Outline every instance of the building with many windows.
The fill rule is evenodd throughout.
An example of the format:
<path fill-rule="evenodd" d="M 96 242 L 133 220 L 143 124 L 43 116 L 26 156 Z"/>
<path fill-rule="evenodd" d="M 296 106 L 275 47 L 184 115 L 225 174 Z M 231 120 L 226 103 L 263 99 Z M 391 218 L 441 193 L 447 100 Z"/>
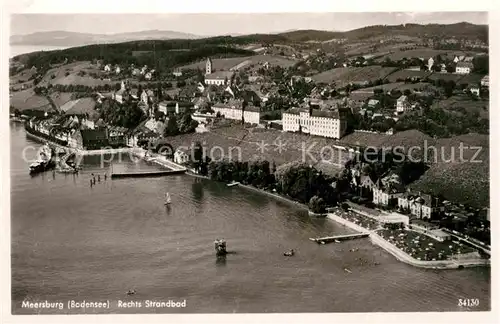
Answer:
<path fill-rule="evenodd" d="M 345 134 L 347 127 L 347 123 L 345 113 L 340 110 L 332 110 L 306 109 L 292 108 L 282 114 L 283 131 L 294 132 L 301 132 L 313 135 L 339 139 Z"/>
<path fill-rule="evenodd" d="M 244 119 L 245 123 L 255 124 L 259 124 L 261 115 L 260 107 L 251 106 L 247 106 L 243 109 L 243 100 L 231 100 L 226 103 L 217 103 L 210 108 L 217 114 L 218 113 L 223 117 L 227 119 L 238 120 Z"/>

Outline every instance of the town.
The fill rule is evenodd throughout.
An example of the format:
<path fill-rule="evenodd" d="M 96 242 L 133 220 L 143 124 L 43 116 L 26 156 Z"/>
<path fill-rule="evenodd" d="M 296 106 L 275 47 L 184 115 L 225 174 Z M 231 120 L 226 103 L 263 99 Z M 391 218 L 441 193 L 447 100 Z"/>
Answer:
<path fill-rule="evenodd" d="M 403 26 L 394 32 L 383 32 L 378 36 L 363 35 L 359 30 L 340 35 L 326 32 L 301 39 L 298 32 L 279 37 L 213 39 L 204 43 L 202 39 L 191 48 L 166 41 L 151 42 L 119 55 L 121 45 L 111 45 L 82 54 L 71 49 L 20 56 L 11 60 L 10 105 L 12 118 L 24 119 L 29 130 L 40 137 L 77 150 L 98 150 L 104 148 L 140 147 L 152 149 L 155 155 L 164 142 L 177 148 L 170 158 L 176 163 L 188 166 L 195 173 L 228 183 L 237 181 L 308 204 L 312 211 L 320 214 L 337 205 L 347 213 L 347 209 L 382 211 L 409 218 L 408 224 L 439 241 L 464 240 L 484 251 L 490 251 L 488 150 L 489 118 L 489 63 L 487 38 L 472 33 L 447 37 L 418 36 L 410 30 L 426 26 Z M 358 158 L 368 148 L 376 148 L 379 154 L 399 146 L 407 153 L 411 146 L 424 147 L 424 143 L 449 153 L 461 143 L 482 147 L 481 163 L 473 165 L 451 162 L 437 152 L 430 160 L 396 162 L 392 159 L 369 161 Z M 228 150 L 235 147 L 241 148 L 241 161 L 221 160 L 221 154 L 200 159 L 181 147 L 202 146 L 209 150 L 217 146 Z M 303 153 L 300 145 L 315 146 L 311 151 L 317 159 L 298 163 Z M 327 161 L 321 147 L 334 147 L 335 162 Z M 345 214 L 350 218 L 369 227 L 372 220 Z M 310 184 L 299 188 L 289 179 L 293 172 L 297 184 Z M 262 141 L 270 147 L 259 152 L 257 148 Z"/>

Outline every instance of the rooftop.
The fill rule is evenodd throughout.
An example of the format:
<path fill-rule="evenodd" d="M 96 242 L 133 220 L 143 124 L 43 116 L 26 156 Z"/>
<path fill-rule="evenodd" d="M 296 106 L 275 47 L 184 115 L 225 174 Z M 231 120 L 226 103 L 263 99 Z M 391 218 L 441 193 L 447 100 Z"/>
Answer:
<path fill-rule="evenodd" d="M 226 78 L 230 79 L 233 76 L 234 72 L 230 71 L 216 71 L 216 72 L 206 75 L 205 74 L 205 79 L 216 80 L 223 80 Z"/>

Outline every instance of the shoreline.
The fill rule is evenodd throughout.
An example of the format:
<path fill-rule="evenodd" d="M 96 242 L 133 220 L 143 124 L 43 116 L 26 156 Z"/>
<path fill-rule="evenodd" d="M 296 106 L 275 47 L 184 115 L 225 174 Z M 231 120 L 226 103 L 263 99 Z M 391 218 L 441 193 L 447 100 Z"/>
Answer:
<path fill-rule="evenodd" d="M 464 267 L 489 266 L 490 264 L 489 260 L 484 259 L 478 260 L 452 260 L 426 261 L 418 260 L 412 257 L 380 236 L 375 231 L 377 230 L 368 230 L 341 217 L 329 212 L 327 218 L 344 225 L 354 230 L 364 233 L 368 233 L 372 244 L 374 244 L 380 247 L 395 257 L 400 261 L 416 267 L 430 269 L 459 269 L 460 267 Z"/>
<path fill-rule="evenodd" d="M 26 130 L 26 134 L 30 137 L 33 138 L 42 143 L 46 142 L 54 146 L 65 150 L 71 153 L 74 153 L 83 156 L 87 156 L 105 154 L 130 153 L 133 153 L 134 148 L 126 147 L 123 148 L 94 150 L 83 150 L 69 147 L 58 144 L 48 139 L 33 134 Z"/>

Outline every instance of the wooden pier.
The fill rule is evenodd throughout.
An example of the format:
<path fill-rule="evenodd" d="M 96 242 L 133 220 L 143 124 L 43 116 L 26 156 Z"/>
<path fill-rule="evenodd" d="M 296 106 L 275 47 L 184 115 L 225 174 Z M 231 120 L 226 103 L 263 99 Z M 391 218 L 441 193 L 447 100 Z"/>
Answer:
<path fill-rule="evenodd" d="M 165 170 L 163 171 L 152 171 L 138 172 L 116 173 L 111 173 L 111 179 L 125 178 L 140 177 L 158 177 L 171 175 L 182 174 L 186 172 L 186 170 Z"/>
<path fill-rule="evenodd" d="M 370 233 L 356 233 L 358 234 L 353 234 L 341 235 L 324 237 L 316 238 L 310 238 L 310 240 L 315 242 L 319 244 L 332 243 L 330 242 L 339 241 L 350 240 L 360 238 L 368 237 Z"/>

